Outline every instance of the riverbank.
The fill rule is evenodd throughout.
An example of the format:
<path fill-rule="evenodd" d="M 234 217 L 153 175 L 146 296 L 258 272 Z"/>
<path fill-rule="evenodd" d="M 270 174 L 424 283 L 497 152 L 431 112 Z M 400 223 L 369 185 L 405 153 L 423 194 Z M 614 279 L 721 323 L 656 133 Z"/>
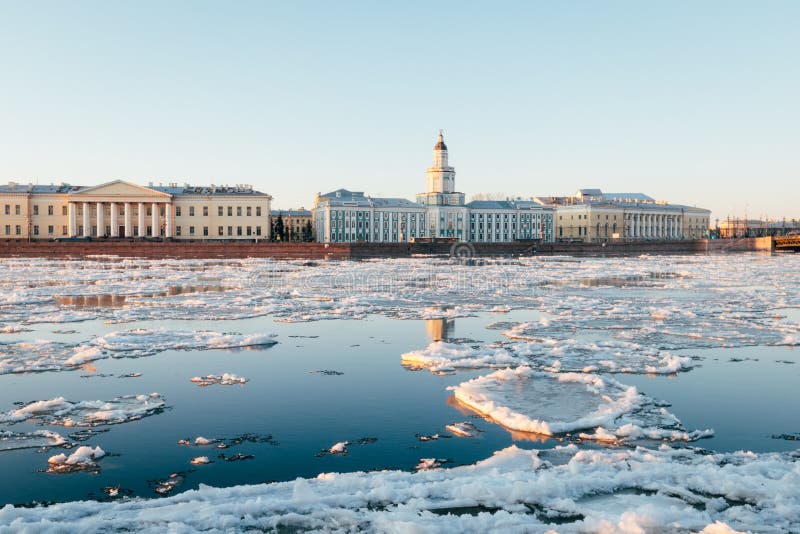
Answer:
<path fill-rule="evenodd" d="M 643 254 L 658 255 L 722 253 L 773 250 L 772 237 L 717 240 L 689 240 L 632 242 L 612 241 L 605 243 L 539 243 L 523 242 L 501 243 L 284 243 L 262 242 L 163 242 L 124 240 L 81 242 L 23 241 L 9 240 L 0 242 L 0 257 L 39 257 L 84 258 L 89 256 L 106 255 L 123 257 L 209 259 L 222 258 L 327 259 L 341 260 L 352 259 L 410 257 L 416 255 L 457 255 L 465 257 L 556 255 L 579 256 L 635 256 Z"/>

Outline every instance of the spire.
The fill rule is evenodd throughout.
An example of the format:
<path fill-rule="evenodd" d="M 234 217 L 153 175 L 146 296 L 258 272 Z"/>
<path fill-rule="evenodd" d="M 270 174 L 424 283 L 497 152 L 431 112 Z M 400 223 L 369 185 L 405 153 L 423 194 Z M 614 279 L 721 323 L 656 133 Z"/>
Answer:
<path fill-rule="evenodd" d="M 434 149 L 437 150 L 447 150 L 447 147 L 443 139 L 443 130 L 441 129 L 440 128 L 438 137 L 437 142 Z"/>

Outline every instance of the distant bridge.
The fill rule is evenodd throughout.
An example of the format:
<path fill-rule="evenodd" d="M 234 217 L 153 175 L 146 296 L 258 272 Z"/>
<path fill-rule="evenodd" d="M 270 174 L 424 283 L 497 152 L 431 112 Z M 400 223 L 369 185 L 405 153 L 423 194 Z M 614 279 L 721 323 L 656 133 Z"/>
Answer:
<path fill-rule="evenodd" d="M 781 237 L 777 236 L 773 238 L 775 250 L 791 250 L 796 252 L 800 251 L 800 235 L 793 235 L 789 236 L 783 236 Z"/>

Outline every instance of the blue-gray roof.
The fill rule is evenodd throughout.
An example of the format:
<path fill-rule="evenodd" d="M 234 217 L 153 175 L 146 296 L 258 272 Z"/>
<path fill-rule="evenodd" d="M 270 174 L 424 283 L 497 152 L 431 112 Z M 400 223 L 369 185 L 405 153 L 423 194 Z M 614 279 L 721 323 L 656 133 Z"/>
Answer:
<path fill-rule="evenodd" d="M 195 195 L 201 196 L 216 195 L 242 195 L 265 196 L 265 193 L 255 190 L 248 186 L 194 186 L 189 185 L 179 186 L 146 185 L 147 188 L 176 196 Z M 98 186 L 81 186 L 65 184 L 55 185 L 5 184 L 0 186 L 0 193 L 25 193 L 42 194 L 73 193 Z"/>
<path fill-rule="evenodd" d="M 271 216 L 276 217 L 279 215 L 286 217 L 311 217 L 311 210 L 271 210 Z"/>
<path fill-rule="evenodd" d="M 496 210 L 540 209 L 547 209 L 547 207 L 533 201 L 523 200 L 511 200 L 507 201 L 487 200 L 474 200 L 466 204 L 466 208 L 473 209 Z"/>
<path fill-rule="evenodd" d="M 627 202 L 643 202 L 653 201 L 655 200 L 651 197 L 642 193 L 604 193 L 603 195 L 604 199 L 608 201 Z"/>
<path fill-rule="evenodd" d="M 18 184 L 11 183 L 0 185 L 0 193 L 29 193 L 42 194 L 65 193 L 73 192 L 78 190 L 82 187 L 65 184 L 38 185 L 28 184 Z"/>

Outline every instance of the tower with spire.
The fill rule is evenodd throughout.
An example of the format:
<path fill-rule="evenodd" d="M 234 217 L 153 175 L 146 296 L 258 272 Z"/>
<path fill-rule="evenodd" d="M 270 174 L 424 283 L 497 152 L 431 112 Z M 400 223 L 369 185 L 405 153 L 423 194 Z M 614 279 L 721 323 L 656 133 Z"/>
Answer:
<path fill-rule="evenodd" d="M 429 206 L 464 206 L 464 194 L 455 191 L 455 169 L 448 163 L 448 150 L 443 137 L 443 131 L 439 130 L 438 138 L 433 150 L 433 164 L 426 169 L 426 191 L 417 195 L 417 202 Z"/>

